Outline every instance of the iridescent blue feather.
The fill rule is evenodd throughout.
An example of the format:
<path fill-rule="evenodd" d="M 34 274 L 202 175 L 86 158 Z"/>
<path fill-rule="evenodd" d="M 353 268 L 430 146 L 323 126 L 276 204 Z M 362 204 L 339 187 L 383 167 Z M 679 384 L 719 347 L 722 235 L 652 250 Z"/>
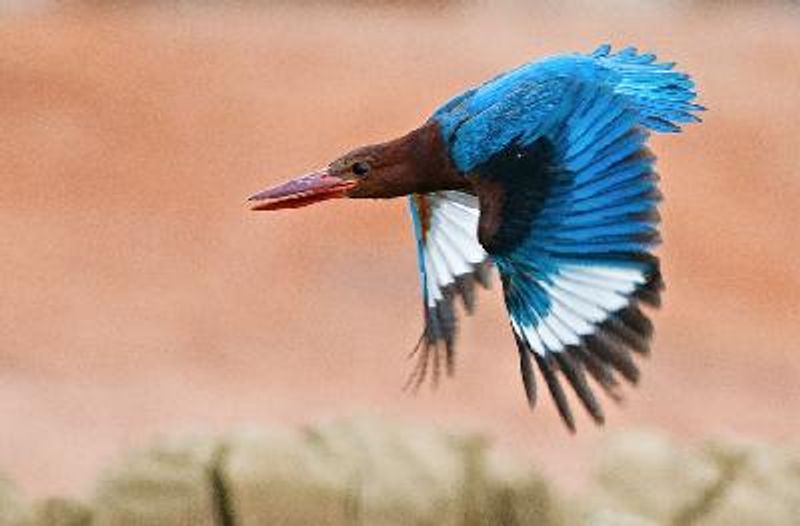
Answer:
<path fill-rule="evenodd" d="M 661 198 L 654 169 L 654 157 L 647 148 L 648 132 L 679 132 L 681 124 L 699 122 L 694 83 L 688 75 L 674 70 L 674 63 L 657 63 L 655 55 L 626 48 L 615 53 L 605 44 L 591 53 L 559 55 L 516 68 L 458 96 L 441 106 L 431 117 L 439 125 L 455 167 L 471 180 L 480 199 L 480 221 L 477 236 L 501 275 L 507 309 L 520 351 L 522 375 L 531 405 L 536 392 L 528 354 L 533 355 L 566 424 L 572 429 L 574 422 L 556 373 L 562 372 L 594 419 L 602 422 L 603 414 L 584 378 L 584 370 L 615 397 L 616 373 L 633 382 L 639 374 L 629 352 L 647 352 L 652 326 L 639 307 L 640 303 L 657 305 L 662 284 L 658 260 L 650 251 L 659 242 L 657 206 Z M 423 282 L 431 283 L 425 268 L 425 244 L 418 244 Z M 418 212 L 412 209 L 417 237 L 421 238 Z M 494 204 L 484 210 L 484 198 Z"/>

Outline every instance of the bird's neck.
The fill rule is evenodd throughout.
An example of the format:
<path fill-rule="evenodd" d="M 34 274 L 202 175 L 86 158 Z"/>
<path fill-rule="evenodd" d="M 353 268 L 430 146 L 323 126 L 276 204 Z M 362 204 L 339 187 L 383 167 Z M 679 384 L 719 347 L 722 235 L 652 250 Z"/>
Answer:
<path fill-rule="evenodd" d="M 451 158 L 439 124 L 432 120 L 402 137 L 373 146 L 382 166 L 376 172 L 374 181 L 365 184 L 362 192 L 358 192 L 350 197 L 367 197 L 386 198 L 444 190 L 467 189 L 470 185 L 469 180 L 457 170 Z"/>
<path fill-rule="evenodd" d="M 469 182 L 465 176 L 457 170 L 450 155 L 448 146 L 444 138 L 440 125 L 435 121 L 431 120 L 399 140 L 406 145 L 413 169 L 412 179 L 415 187 L 414 193 L 425 193 L 434 191 L 460 189 L 469 186 Z"/>

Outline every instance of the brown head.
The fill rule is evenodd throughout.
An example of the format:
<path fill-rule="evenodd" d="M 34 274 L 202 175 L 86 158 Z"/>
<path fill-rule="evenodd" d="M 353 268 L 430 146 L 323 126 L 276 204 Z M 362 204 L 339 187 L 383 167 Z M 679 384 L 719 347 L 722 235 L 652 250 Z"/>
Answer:
<path fill-rule="evenodd" d="M 379 144 L 360 147 L 340 157 L 324 168 L 258 193 L 249 198 L 253 210 L 274 210 L 299 207 L 334 198 L 388 198 L 440 190 L 464 188 L 469 185 L 467 179 L 457 172 L 451 160 L 437 124 L 430 122 L 398 139 Z"/>

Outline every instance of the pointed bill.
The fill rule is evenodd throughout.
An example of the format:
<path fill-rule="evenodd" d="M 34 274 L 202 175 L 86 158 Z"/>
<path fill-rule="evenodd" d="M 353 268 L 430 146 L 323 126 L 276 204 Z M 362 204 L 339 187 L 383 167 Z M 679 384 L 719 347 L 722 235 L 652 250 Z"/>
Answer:
<path fill-rule="evenodd" d="M 292 208 L 298 208 L 329 199 L 345 197 L 347 192 L 356 185 L 356 181 L 343 179 L 333 175 L 331 175 L 327 168 L 310 173 L 287 182 L 267 189 L 255 194 L 247 199 L 251 204 L 251 210 L 258 211 L 269 211 Z"/>

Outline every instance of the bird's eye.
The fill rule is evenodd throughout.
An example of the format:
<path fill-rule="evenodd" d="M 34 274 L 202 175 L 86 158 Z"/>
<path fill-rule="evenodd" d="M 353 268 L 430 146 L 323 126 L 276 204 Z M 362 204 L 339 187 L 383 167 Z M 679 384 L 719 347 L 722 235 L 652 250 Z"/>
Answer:
<path fill-rule="evenodd" d="M 365 175 L 370 169 L 370 167 L 368 163 L 361 161 L 359 161 L 352 164 L 351 168 L 352 172 L 356 175 L 361 176 Z"/>

